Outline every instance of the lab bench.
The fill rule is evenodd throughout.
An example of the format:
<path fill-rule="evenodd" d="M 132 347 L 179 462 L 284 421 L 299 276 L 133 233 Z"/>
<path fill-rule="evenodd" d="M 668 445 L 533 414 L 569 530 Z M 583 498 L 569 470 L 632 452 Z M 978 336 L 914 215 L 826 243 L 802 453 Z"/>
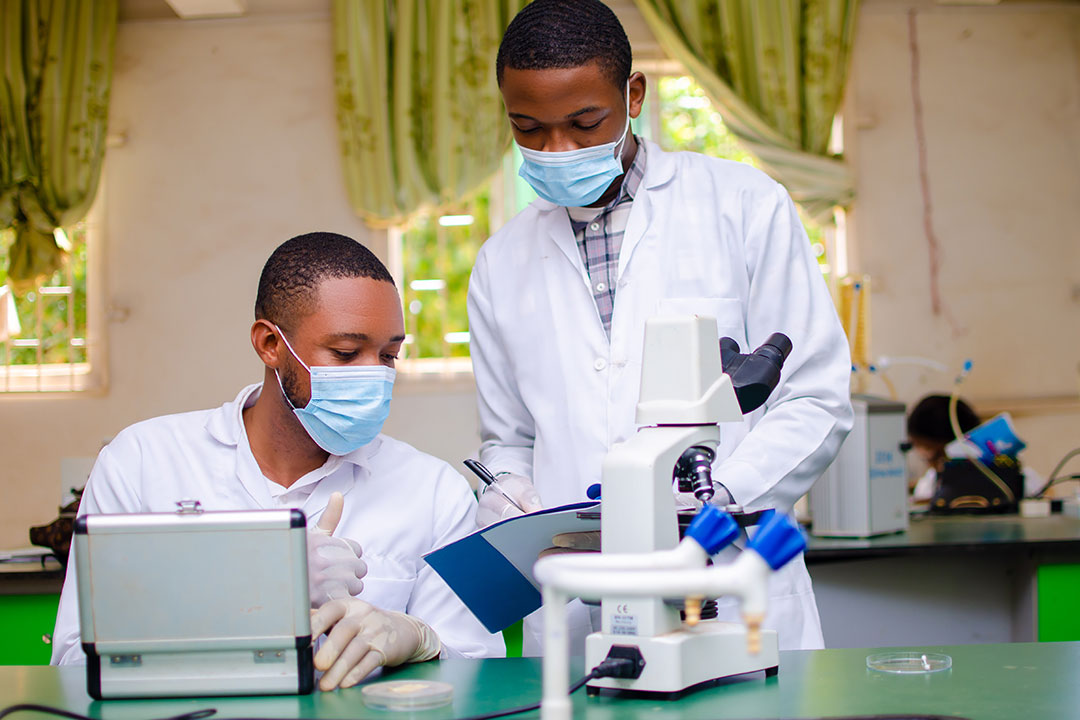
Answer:
<path fill-rule="evenodd" d="M 1044 518 L 1022 518 L 1015 516 L 914 516 L 907 532 L 862 539 L 810 538 L 805 558 L 814 584 L 827 648 L 901 645 L 913 643 L 987 643 L 1044 640 L 1080 640 L 1080 618 L 1075 610 L 1076 597 L 1080 597 L 1080 519 L 1057 515 Z"/>
<path fill-rule="evenodd" d="M 0 620 L 4 628 L 4 640 L 0 645 L 0 665 L 48 664 L 51 648 L 47 641 L 53 631 L 58 604 L 63 581 L 63 569 L 54 559 L 49 558 L 43 562 L 0 562 Z"/>
<path fill-rule="evenodd" d="M 1075 611 L 1076 598 L 1080 597 L 1080 519 L 1056 515 L 1048 518 L 990 517 L 914 517 L 907 532 L 864 539 L 810 538 L 806 558 L 813 580 L 827 648 L 845 648 L 896 646 L 914 643 L 953 644 L 1047 640 L 1080 640 L 1080 614 Z M 7 630 L 6 642 L 0 645 L 0 665 L 47 663 L 50 650 L 45 638 L 52 632 L 63 573 L 54 561 L 43 566 L 26 563 L 0 563 L 0 615 Z"/>
<path fill-rule="evenodd" d="M 1080 643 L 1022 643 L 917 648 L 923 652 L 941 652 L 952 657 L 952 669 L 927 675 L 891 675 L 867 669 L 866 658 L 874 650 L 850 649 L 781 652 L 778 676 L 766 679 L 760 672 L 688 695 L 676 702 L 587 696 L 583 690 L 573 696 L 574 717 L 595 720 L 646 718 L 653 720 L 708 718 L 799 718 L 915 714 L 945 714 L 980 720 L 1080 717 Z M 394 713 L 370 710 L 361 701 L 361 687 L 306 696 L 94 702 L 85 694 L 84 667 L 0 667 L 0 704 L 41 703 L 106 720 L 129 720 L 167 716 L 215 707 L 219 717 L 312 718 L 386 718 Z M 446 660 L 407 666 L 388 675 L 393 679 L 426 679 L 447 682 L 454 686 L 453 706 L 401 715 L 436 720 L 492 712 L 538 701 L 541 695 L 541 661 L 516 658 L 492 660 Z M 584 674 L 580 659 L 573 666 L 574 674 Z M 535 711 L 520 717 L 537 718 Z"/>

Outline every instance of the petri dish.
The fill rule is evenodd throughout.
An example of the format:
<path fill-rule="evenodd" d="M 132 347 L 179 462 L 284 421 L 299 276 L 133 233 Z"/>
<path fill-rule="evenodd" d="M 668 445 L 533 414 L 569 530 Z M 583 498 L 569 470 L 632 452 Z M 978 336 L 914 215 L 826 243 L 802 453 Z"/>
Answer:
<path fill-rule="evenodd" d="M 443 682 L 420 680 L 398 680 L 373 683 L 363 687 L 361 691 L 363 702 L 373 709 L 397 711 L 408 711 L 429 709 L 451 703 L 453 694 L 453 686 Z"/>
<path fill-rule="evenodd" d="M 946 654 L 914 652 L 888 652 L 869 655 L 866 660 L 868 669 L 895 674 L 924 674 L 938 672 L 950 669 L 952 665 L 952 658 Z"/>

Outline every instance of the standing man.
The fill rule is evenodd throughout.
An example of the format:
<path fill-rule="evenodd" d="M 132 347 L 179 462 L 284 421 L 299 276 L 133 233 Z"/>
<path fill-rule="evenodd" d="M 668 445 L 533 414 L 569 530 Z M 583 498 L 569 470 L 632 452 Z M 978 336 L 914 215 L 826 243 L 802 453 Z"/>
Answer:
<path fill-rule="evenodd" d="M 380 433 L 390 408 L 395 360 L 405 336 L 400 298 L 388 270 L 367 248 L 347 237 L 330 233 L 311 233 L 288 240 L 273 252 L 261 273 L 250 339 L 264 369 L 263 382 L 244 387 L 235 399 L 216 409 L 153 418 L 124 429 L 98 456 L 81 501 L 80 513 L 174 512 L 179 499 L 198 499 L 206 510 L 302 509 L 309 520 L 308 546 L 313 638 L 326 634 L 314 657 L 323 690 L 354 685 L 377 668 L 446 657 L 502 656 L 505 651 L 500 637 L 488 633 L 421 556 L 474 530 L 476 502 L 465 479 L 445 463 Z M 69 561 L 53 641 L 53 664 L 82 663 L 75 561 Z"/>
<path fill-rule="evenodd" d="M 689 153 L 668 153 L 630 133 L 629 120 L 640 113 L 647 86 L 642 73 L 631 73 L 631 47 L 613 11 L 598 0 L 535 0 L 520 12 L 508 27 L 497 56 L 498 79 L 514 138 L 524 158 L 521 173 L 540 197 L 483 245 L 472 273 L 469 292 L 469 318 L 483 442 L 480 457 L 523 507 L 550 506 L 585 500 L 587 486 L 600 480 L 601 462 L 610 447 L 634 434 L 645 320 L 658 312 L 715 316 L 720 336 L 732 336 L 744 350 L 759 346 L 772 332 L 785 332 L 794 343 L 781 382 L 766 405 L 739 423 L 723 424 L 714 475 L 719 485 L 716 502 L 789 512 L 832 460 L 851 426 L 849 348 L 795 208 L 783 187 L 750 166 Z M 767 626 L 778 630 L 781 650 L 824 646 L 809 575 L 800 556 L 773 577 Z M 477 516 L 481 524 L 516 513 L 497 493 L 485 493 Z M 526 620 L 525 653 L 537 653 L 540 627 L 533 617 Z M 579 643 L 591 623 L 582 607 L 574 612 Z M 734 604 L 721 600 L 720 619 L 736 619 Z"/>

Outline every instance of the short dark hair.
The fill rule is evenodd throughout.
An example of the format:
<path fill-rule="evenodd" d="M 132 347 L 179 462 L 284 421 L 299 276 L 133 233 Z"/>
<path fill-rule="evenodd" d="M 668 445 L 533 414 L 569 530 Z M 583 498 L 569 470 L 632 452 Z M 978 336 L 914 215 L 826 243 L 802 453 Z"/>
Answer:
<path fill-rule="evenodd" d="M 951 396 L 944 395 L 929 395 L 919 401 L 908 416 L 907 429 L 909 437 L 916 437 L 937 442 L 948 443 L 956 438 L 952 428 L 948 409 Z M 972 408 L 962 400 L 957 401 L 957 417 L 961 431 L 965 433 L 981 424 L 979 418 Z"/>
<path fill-rule="evenodd" d="M 621 24 L 613 11 L 600 0 L 533 0 L 516 15 L 507 28 L 499 47 L 496 64 L 497 80 L 501 87 L 505 68 L 525 70 L 540 70 L 577 67 L 596 62 L 615 85 L 622 88 L 628 80 L 631 72 L 632 55 L 630 43 Z"/>
<path fill-rule="evenodd" d="M 283 243 L 271 254 L 261 273 L 255 305 L 255 318 L 269 320 L 288 329 L 301 316 L 314 310 L 316 292 L 320 283 L 327 278 L 352 278 L 361 277 L 394 283 L 393 278 L 383 263 L 369 250 L 360 243 L 343 235 L 325 232 L 314 232 L 294 237 Z"/>

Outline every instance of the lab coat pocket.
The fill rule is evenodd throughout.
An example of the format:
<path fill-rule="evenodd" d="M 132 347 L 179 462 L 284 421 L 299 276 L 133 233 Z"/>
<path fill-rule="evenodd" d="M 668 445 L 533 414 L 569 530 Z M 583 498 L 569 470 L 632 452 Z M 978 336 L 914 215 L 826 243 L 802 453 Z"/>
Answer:
<path fill-rule="evenodd" d="M 402 578 L 374 577 L 370 574 L 364 578 L 364 588 L 359 596 L 363 600 L 383 610 L 402 612 L 406 612 L 416 578 Z"/>
<path fill-rule="evenodd" d="M 745 351 L 746 337 L 743 304 L 738 298 L 698 297 L 673 297 L 659 299 L 657 315 L 692 315 L 714 317 L 717 323 L 718 336 L 722 338 L 726 336 L 734 338 Z"/>

